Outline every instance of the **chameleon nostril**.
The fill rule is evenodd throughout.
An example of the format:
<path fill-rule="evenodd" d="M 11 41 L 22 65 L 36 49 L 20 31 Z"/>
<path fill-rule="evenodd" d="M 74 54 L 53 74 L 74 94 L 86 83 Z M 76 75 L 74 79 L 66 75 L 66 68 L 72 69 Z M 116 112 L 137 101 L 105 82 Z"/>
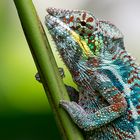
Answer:
<path fill-rule="evenodd" d="M 46 9 L 46 10 L 49 14 L 53 14 L 58 10 L 55 8 L 50 8 L 52 7 Z"/>
<path fill-rule="evenodd" d="M 48 13 L 52 11 L 52 8 L 47 8 L 46 10 Z"/>

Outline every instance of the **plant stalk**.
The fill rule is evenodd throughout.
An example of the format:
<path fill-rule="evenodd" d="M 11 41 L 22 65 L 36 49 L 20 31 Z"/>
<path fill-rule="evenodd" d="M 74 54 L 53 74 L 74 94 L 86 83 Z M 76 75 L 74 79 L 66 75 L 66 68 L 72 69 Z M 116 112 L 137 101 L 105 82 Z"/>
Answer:
<path fill-rule="evenodd" d="M 59 106 L 59 101 L 62 100 L 69 100 L 69 98 L 64 85 L 58 71 L 57 65 L 53 55 L 52 52 L 51 48 L 45 33 L 43 29 L 40 21 L 38 17 L 32 2 L 31 0 L 14 0 L 20 20 L 24 33 L 30 49 L 40 76 L 44 88 L 49 102 L 51 106 L 58 124 L 60 131 L 61 129 L 62 136 L 64 140 L 83 140 L 83 137 L 81 133 L 77 127 L 70 118 L 68 114 L 60 107 Z"/>

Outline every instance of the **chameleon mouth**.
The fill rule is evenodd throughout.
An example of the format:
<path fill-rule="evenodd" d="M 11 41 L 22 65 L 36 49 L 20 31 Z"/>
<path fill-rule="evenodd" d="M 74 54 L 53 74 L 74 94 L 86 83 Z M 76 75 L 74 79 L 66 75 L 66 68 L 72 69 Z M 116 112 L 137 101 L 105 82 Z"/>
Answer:
<path fill-rule="evenodd" d="M 85 57 L 89 57 L 93 56 L 93 51 L 92 53 L 88 46 L 86 42 L 85 41 L 81 39 L 80 35 L 79 35 L 68 26 L 59 18 L 65 15 L 64 14 L 64 13 L 73 12 L 69 10 L 65 10 L 53 8 L 48 8 L 47 11 L 48 13 L 45 18 L 45 23 L 53 38 L 55 37 L 53 36 L 59 36 L 64 37 L 65 34 L 65 37 L 70 36 L 73 38 L 73 39 L 79 46 L 82 50 L 83 54 Z M 57 29 L 54 32 L 52 31 L 55 27 Z M 55 40 L 57 41 L 56 38 Z"/>

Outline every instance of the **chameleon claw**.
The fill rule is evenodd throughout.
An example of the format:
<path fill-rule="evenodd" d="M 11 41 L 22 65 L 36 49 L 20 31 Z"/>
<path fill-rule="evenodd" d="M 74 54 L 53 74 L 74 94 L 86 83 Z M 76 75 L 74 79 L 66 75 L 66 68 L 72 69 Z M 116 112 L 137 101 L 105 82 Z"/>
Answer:
<path fill-rule="evenodd" d="M 60 106 L 61 106 L 70 114 L 72 114 L 77 110 L 74 102 L 67 101 L 63 100 L 60 101 Z M 74 104 L 73 105 L 73 103 L 74 103 Z"/>
<path fill-rule="evenodd" d="M 64 78 L 65 76 L 64 69 L 60 67 L 58 68 L 61 78 Z"/>
<path fill-rule="evenodd" d="M 61 100 L 60 99 L 59 105 L 65 109 L 68 109 L 69 108 L 69 104 L 70 102 L 69 101 Z"/>
<path fill-rule="evenodd" d="M 35 76 L 36 80 L 39 82 L 41 82 L 41 79 L 38 72 L 37 72 Z"/>

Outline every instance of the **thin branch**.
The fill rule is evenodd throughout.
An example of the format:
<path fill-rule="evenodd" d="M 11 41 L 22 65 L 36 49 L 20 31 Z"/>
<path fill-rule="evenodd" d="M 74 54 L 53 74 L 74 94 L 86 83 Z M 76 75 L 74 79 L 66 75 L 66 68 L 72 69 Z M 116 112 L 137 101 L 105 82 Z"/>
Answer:
<path fill-rule="evenodd" d="M 14 0 L 17 10 L 22 26 L 24 32 L 31 51 L 33 57 L 38 70 L 42 80 L 44 88 L 46 92 L 48 99 L 58 123 L 59 128 L 61 131 L 62 135 L 65 140 L 83 140 L 83 137 L 81 133 L 77 127 L 72 121 L 65 111 L 61 108 L 59 106 L 59 101 L 63 99 L 65 100 L 69 100 L 69 98 L 63 83 L 59 75 L 57 66 L 48 41 L 39 19 L 36 13 L 35 9 L 31 0 Z"/>

